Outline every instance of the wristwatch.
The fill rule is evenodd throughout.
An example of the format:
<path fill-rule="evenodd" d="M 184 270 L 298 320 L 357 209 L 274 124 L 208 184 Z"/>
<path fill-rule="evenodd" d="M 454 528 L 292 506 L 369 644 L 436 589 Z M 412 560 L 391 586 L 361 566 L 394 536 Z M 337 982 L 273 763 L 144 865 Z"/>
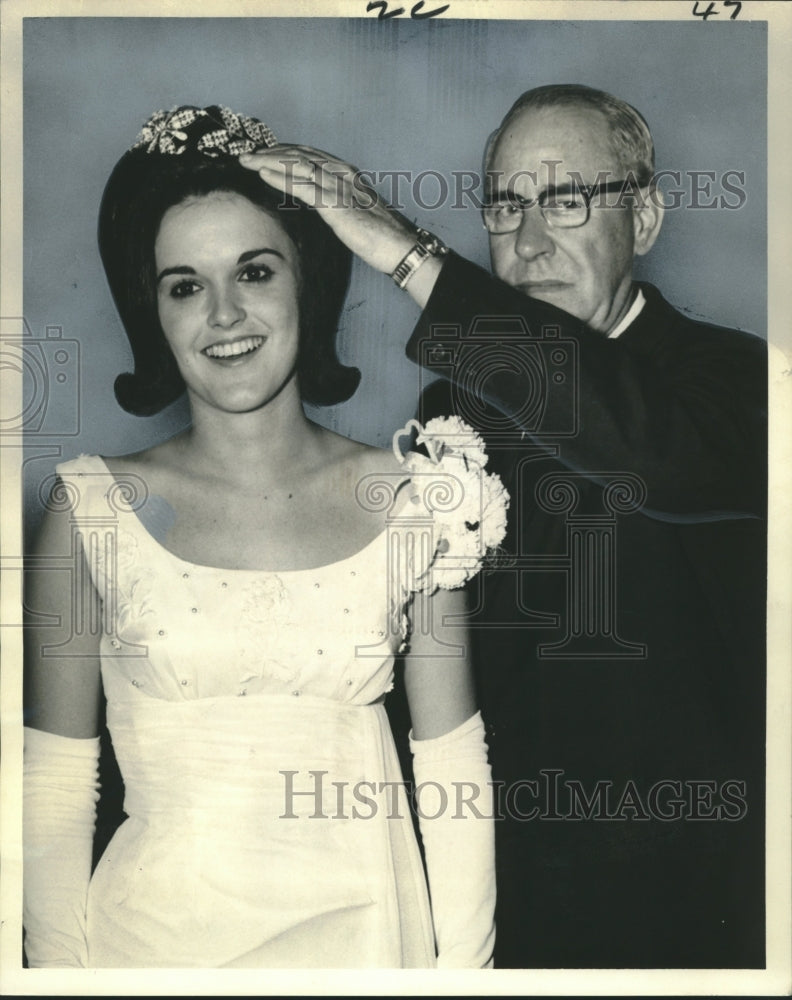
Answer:
<path fill-rule="evenodd" d="M 411 277 L 429 256 L 446 256 L 450 249 L 436 236 L 424 229 L 418 228 L 416 235 L 416 243 L 406 256 L 402 260 L 391 275 L 398 287 L 403 289 Z"/>

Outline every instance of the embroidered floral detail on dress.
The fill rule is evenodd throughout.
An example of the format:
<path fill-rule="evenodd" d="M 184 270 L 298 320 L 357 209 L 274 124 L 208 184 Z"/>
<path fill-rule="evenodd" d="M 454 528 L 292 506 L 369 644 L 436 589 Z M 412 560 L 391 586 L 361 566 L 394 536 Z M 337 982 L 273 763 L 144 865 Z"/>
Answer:
<path fill-rule="evenodd" d="M 292 665 L 287 667 L 272 651 L 273 647 L 285 638 L 281 630 L 292 621 L 292 606 L 289 593 L 280 576 L 275 573 L 253 579 L 243 587 L 239 619 L 236 626 L 240 649 L 240 683 L 248 683 L 264 677 L 269 677 L 284 683 L 294 681 L 300 673 L 300 667 L 292 661 Z"/>
<path fill-rule="evenodd" d="M 155 613 L 150 601 L 153 580 L 151 574 L 147 573 L 132 582 L 128 590 L 117 589 L 116 626 L 116 631 L 121 633 L 135 626 L 142 618 Z"/>
<path fill-rule="evenodd" d="M 134 627 L 141 618 L 154 614 L 155 610 L 151 602 L 152 592 L 155 582 L 154 572 L 145 562 L 141 555 L 137 538 L 124 528 L 119 527 L 98 533 L 89 544 L 89 556 L 104 577 L 107 596 L 114 595 L 115 608 L 110 600 L 106 598 L 105 613 L 108 617 L 107 624 L 109 631 L 117 634 Z"/>
<path fill-rule="evenodd" d="M 252 580 L 243 588 L 243 601 L 241 609 L 242 618 L 249 622 L 256 624 L 263 623 L 274 624 L 279 616 L 281 622 L 285 620 L 288 610 L 288 593 L 280 577 L 276 573 Z"/>
<path fill-rule="evenodd" d="M 130 571 L 135 567 L 141 564 L 138 539 L 129 532 L 124 529 L 119 529 L 117 535 L 117 565 L 119 572 L 126 573 Z"/>
<path fill-rule="evenodd" d="M 510 498 L 499 476 L 483 471 L 488 459 L 482 438 L 459 417 L 437 417 L 423 425 L 413 420 L 394 435 L 394 451 L 404 467 L 411 475 L 411 487 L 418 512 L 409 511 L 417 524 L 422 512 L 430 517 L 434 550 L 428 559 L 418 543 L 406 548 L 404 561 L 400 569 L 404 589 L 432 592 L 438 588 L 456 589 L 477 573 L 489 551 L 496 549 L 505 536 Z M 426 448 L 429 457 L 414 451 L 402 455 L 398 442 L 409 434 L 410 428 L 417 430 L 416 442 Z"/>

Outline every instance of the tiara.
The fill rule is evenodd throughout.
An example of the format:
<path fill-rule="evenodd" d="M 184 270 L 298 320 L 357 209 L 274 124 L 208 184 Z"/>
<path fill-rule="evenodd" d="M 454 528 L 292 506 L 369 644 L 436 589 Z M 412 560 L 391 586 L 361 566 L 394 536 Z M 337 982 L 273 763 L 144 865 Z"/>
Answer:
<path fill-rule="evenodd" d="M 156 111 L 144 125 L 131 149 L 145 148 L 146 152 L 177 155 L 191 149 L 210 157 L 224 155 L 235 156 L 252 151 L 263 146 L 271 147 L 277 145 L 277 139 L 271 130 L 259 120 L 236 113 L 225 107 L 213 106 L 204 109 L 191 106 L 180 106 L 168 111 Z"/>

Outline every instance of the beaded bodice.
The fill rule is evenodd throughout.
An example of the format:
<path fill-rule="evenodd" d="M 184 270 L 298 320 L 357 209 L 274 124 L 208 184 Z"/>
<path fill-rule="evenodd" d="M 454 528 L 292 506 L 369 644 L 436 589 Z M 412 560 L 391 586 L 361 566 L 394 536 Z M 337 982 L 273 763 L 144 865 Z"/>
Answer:
<path fill-rule="evenodd" d="M 392 684 L 393 657 L 403 639 L 402 624 L 387 571 L 388 529 L 350 557 L 314 569 L 271 571 L 219 569 L 190 563 L 169 552 L 145 528 L 134 499 L 129 500 L 99 456 L 84 456 L 57 467 L 60 477 L 73 496 L 75 530 L 80 532 L 93 582 L 103 601 L 102 671 L 107 697 L 121 697 L 129 685 L 156 699 L 177 700 L 227 695 L 304 694 L 365 705 L 380 699 Z"/>

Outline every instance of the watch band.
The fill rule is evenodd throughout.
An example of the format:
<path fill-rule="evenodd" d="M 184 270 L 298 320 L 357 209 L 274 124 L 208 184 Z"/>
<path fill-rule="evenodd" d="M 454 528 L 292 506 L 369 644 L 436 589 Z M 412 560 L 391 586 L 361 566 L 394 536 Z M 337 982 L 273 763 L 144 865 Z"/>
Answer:
<path fill-rule="evenodd" d="M 426 230 L 419 228 L 417 232 L 417 242 L 394 270 L 391 275 L 398 287 L 403 289 L 412 276 L 429 256 L 445 256 L 448 252 L 448 247 L 437 237 Z"/>

